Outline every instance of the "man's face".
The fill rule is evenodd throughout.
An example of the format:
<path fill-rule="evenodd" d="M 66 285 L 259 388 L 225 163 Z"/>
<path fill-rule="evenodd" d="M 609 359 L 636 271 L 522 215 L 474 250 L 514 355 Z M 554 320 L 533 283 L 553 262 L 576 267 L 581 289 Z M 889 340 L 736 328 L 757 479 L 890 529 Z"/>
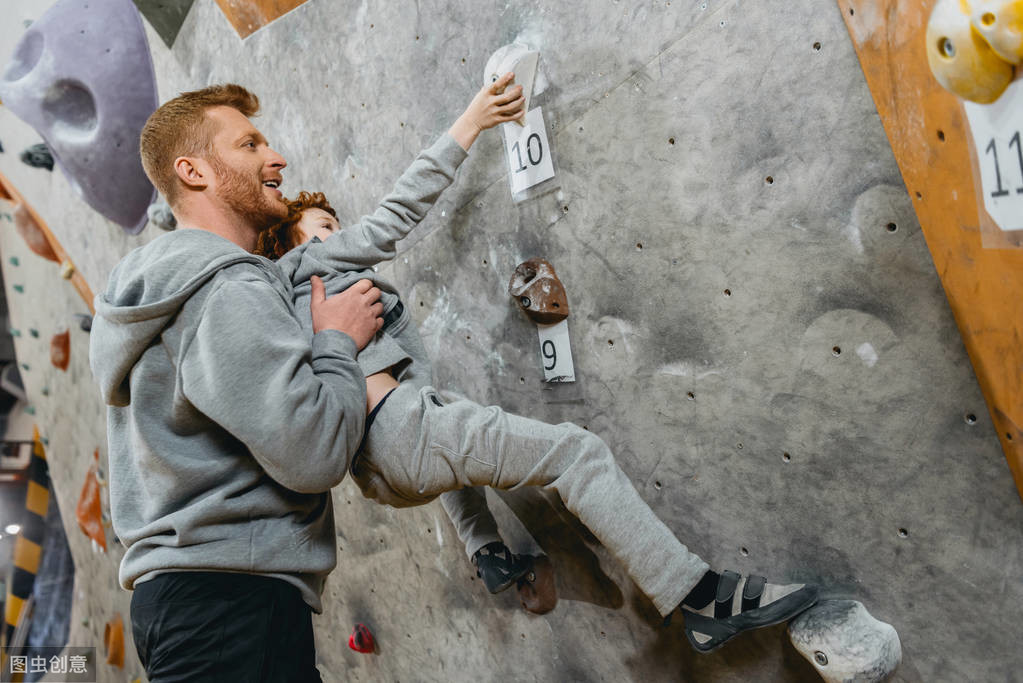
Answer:
<path fill-rule="evenodd" d="M 206 114 L 217 129 L 213 139 L 213 153 L 209 161 L 214 174 L 213 190 L 219 200 L 255 230 L 260 231 L 286 217 L 288 212 L 282 193 L 277 188 L 282 182 L 281 170 L 286 166 L 285 160 L 270 147 L 262 135 L 242 113 L 231 107 L 219 106 L 209 109 Z"/>

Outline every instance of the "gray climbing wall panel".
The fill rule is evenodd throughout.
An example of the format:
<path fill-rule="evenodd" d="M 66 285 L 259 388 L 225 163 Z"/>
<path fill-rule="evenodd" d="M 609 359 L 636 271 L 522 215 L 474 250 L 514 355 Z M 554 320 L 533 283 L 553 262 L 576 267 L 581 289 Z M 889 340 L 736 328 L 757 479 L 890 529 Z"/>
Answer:
<path fill-rule="evenodd" d="M 607 439 L 640 493 L 688 545 L 718 567 L 824 583 L 828 596 L 853 598 L 900 631 L 904 657 L 897 681 L 1018 680 L 1020 621 L 1023 510 L 837 7 L 804 0 L 769 7 L 732 1 L 552 4 L 433 0 L 416 4 L 308 2 L 241 42 L 213 0 L 196 1 L 170 50 L 149 36 L 162 98 L 216 81 L 239 81 L 261 95 L 264 113 L 255 122 L 289 162 L 283 191 L 324 190 L 347 221 L 369 211 L 418 150 L 446 129 L 475 93 L 490 53 L 517 38 L 539 49 L 544 88 L 533 97 L 546 116 L 561 190 L 520 204 L 511 202 L 499 132 L 485 133 L 451 188 L 384 271 L 400 284 L 434 360 L 437 385 L 541 420 L 578 422 Z M 523 614 L 511 593 L 491 598 L 476 581 L 439 504 L 399 512 L 367 503 L 349 481 L 336 490 L 340 564 L 328 583 L 325 614 L 315 620 L 324 680 L 813 681 L 817 675 L 789 644 L 782 626 L 747 636 L 712 656 L 697 656 L 685 642 L 679 620 L 669 629 L 604 551 L 546 494 L 526 490 L 492 497 L 503 529 L 519 549 L 541 546 L 555 561 L 562 602 L 544 618 Z M 162 233 L 151 228 L 135 239 L 75 207 L 58 175 L 35 174 L 7 154 L 0 166 L 43 214 L 96 291 L 126 250 Z M 505 292 L 513 267 L 532 256 L 551 260 L 568 291 L 576 384 L 544 386 L 535 329 Z M 112 587 L 119 548 L 97 558 L 80 539 L 70 538 L 73 551 L 87 556 L 76 577 L 101 587 L 75 608 L 94 616 L 89 627 L 73 621 L 70 643 L 91 643 L 95 622 L 127 600 Z M 102 445 L 102 410 L 91 407 L 71 415 L 51 398 L 39 398 L 41 422 L 59 433 L 72 421 Z M 93 444 L 83 444 L 67 474 L 50 462 L 63 508 L 75 497 Z M 372 627 L 380 652 L 364 656 L 347 649 L 347 636 L 356 620 Z M 83 333 L 72 340 L 82 406 L 96 397 L 84 360 Z M 19 123 L 0 109 L 0 136 L 16 150 L 35 142 Z M 26 386 L 38 396 L 39 379 L 27 372 Z M 19 356 L 35 351 L 19 338 Z M 45 305 L 20 315 L 46 315 Z"/>

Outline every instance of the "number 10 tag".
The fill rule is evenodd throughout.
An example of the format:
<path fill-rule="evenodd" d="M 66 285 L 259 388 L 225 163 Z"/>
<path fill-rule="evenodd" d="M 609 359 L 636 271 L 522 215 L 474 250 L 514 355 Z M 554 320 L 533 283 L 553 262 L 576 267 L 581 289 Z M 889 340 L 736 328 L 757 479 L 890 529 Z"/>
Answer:
<path fill-rule="evenodd" d="M 568 320 L 566 319 L 554 324 L 537 324 L 540 343 L 541 360 L 544 369 L 546 382 L 575 382 L 574 369 L 568 333 Z"/>
<path fill-rule="evenodd" d="M 529 188 L 554 177 L 555 173 L 541 108 L 537 107 L 526 114 L 523 127 L 511 123 L 503 124 L 502 128 L 509 167 L 509 172 L 512 195 L 516 195 Z"/>

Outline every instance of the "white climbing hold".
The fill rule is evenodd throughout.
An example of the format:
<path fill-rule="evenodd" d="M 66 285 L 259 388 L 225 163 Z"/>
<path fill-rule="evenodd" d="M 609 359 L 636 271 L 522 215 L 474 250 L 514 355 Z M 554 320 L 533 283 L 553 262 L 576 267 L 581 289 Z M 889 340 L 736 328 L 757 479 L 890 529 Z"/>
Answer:
<path fill-rule="evenodd" d="M 901 661 L 901 644 L 894 627 L 871 616 L 860 602 L 849 600 L 825 600 L 803 613 L 788 625 L 789 638 L 798 652 L 810 662 L 827 683 L 873 683 L 886 680 L 895 670 Z"/>

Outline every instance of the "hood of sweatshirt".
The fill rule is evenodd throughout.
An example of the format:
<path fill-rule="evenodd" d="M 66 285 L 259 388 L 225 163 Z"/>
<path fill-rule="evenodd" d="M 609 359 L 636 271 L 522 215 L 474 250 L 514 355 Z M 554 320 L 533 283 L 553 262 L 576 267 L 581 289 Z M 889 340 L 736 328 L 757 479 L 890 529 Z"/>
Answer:
<path fill-rule="evenodd" d="M 96 311 L 90 336 L 90 365 L 106 405 L 127 406 L 131 400 L 129 378 L 132 369 L 145 351 L 167 326 L 188 299 L 220 271 L 239 263 L 250 263 L 272 274 L 271 282 L 283 287 L 282 276 L 271 261 L 250 253 L 228 240 L 205 230 L 183 229 L 163 235 L 126 255 L 111 272 L 106 292 L 96 295 L 94 302 Z"/>

